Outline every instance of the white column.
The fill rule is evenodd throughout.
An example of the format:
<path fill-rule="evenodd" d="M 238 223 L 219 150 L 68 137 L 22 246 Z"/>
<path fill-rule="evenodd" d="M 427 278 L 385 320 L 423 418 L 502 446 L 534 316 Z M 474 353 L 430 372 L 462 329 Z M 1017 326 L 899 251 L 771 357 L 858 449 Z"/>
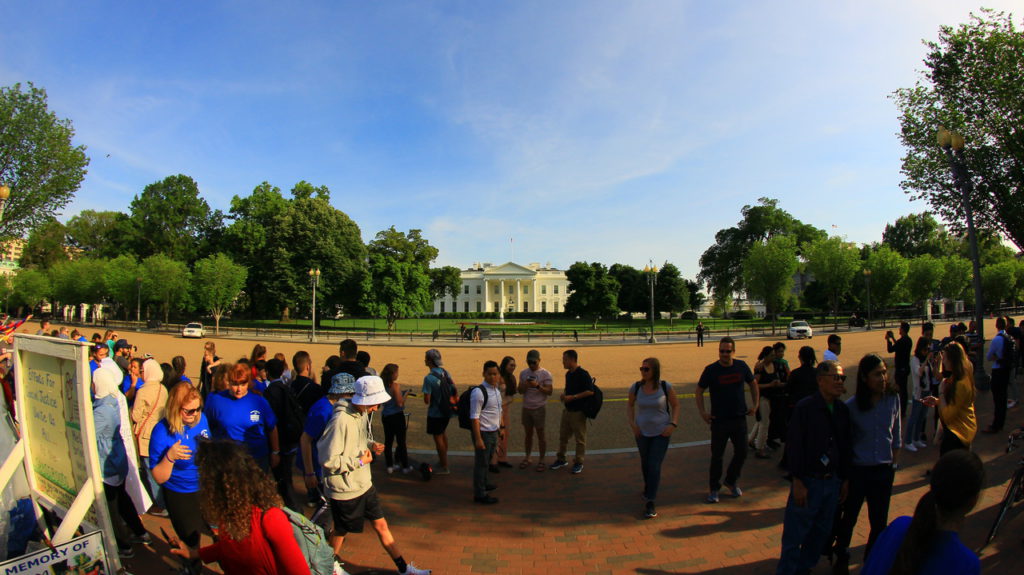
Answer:
<path fill-rule="evenodd" d="M 505 284 L 503 279 L 499 281 L 499 290 L 500 296 L 498 301 L 499 305 L 499 320 L 503 322 L 504 321 L 505 295 Z"/>
<path fill-rule="evenodd" d="M 489 311 L 489 287 L 488 283 L 485 278 L 483 281 L 483 296 L 484 294 L 483 311 Z"/>
<path fill-rule="evenodd" d="M 538 294 L 537 293 L 537 286 L 538 282 L 535 276 L 532 280 L 531 288 L 532 292 L 531 313 L 535 314 L 539 312 L 537 301 Z"/>
<path fill-rule="evenodd" d="M 516 281 L 516 312 L 522 312 L 522 308 L 521 285 L 521 280 L 517 278 Z"/>

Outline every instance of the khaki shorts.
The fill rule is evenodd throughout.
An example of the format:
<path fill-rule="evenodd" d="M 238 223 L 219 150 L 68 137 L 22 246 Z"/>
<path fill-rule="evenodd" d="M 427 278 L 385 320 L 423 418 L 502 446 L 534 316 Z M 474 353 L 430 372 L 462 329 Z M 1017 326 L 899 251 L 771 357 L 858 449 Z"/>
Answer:
<path fill-rule="evenodd" d="M 522 408 L 522 422 L 525 427 L 543 430 L 545 428 L 546 414 L 546 405 L 535 409 Z"/>

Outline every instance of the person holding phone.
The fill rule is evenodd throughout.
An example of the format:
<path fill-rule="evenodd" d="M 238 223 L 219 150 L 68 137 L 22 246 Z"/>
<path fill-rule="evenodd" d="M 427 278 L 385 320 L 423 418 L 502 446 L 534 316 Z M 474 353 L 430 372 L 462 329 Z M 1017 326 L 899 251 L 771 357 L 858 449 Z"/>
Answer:
<path fill-rule="evenodd" d="M 963 347 L 955 341 L 948 344 L 942 352 L 942 380 L 938 397 L 930 396 L 921 400 L 927 407 L 938 407 L 940 422 L 938 434 L 940 446 L 940 456 L 954 449 L 969 449 L 977 431 L 977 421 L 975 416 L 974 403 L 976 392 L 973 374 L 973 367 Z"/>

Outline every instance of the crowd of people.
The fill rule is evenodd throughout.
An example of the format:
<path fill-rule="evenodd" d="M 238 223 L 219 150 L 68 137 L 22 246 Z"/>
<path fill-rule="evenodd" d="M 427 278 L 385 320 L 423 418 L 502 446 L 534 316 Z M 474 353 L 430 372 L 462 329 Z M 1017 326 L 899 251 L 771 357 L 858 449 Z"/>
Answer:
<path fill-rule="evenodd" d="M 183 573 L 197 573 L 202 562 L 218 561 L 226 573 L 308 573 L 282 510 L 327 505 L 334 523 L 329 542 L 339 563 L 346 535 L 362 532 L 367 519 L 399 573 L 430 573 L 405 561 L 389 528 L 369 468 L 382 457 L 386 474 L 416 472 L 409 458 L 407 403 L 418 390 L 399 384 L 399 365 L 387 363 L 378 374 L 354 340 L 345 340 L 318 371 L 305 350 L 288 359 L 257 344 L 250 355 L 230 362 L 218 357 L 214 341 L 206 341 L 197 380 L 187 378 L 184 356 L 160 363 L 111 331 L 88 340 L 76 330 L 53 329 L 44 322 L 38 334 L 89 341 L 96 425 L 108 504 L 118 515 L 117 543 L 123 558 L 133 555 L 132 545 L 152 542 L 138 518 L 142 512 L 169 517 L 175 533 L 174 552 L 184 560 Z M 799 367 L 790 370 L 783 341 L 762 348 L 752 368 L 736 357 L 736 342 L 728 336 L 718 342 L 719 359 L 702 370 L 695 398 L 697 413 L 709 427 L 711 439 L 707 504 L 718 503 L 723 487 L 731 497 L 743 497 L 740 481 L 748 450 L 764 460 L 777 456 L 792 486 L 786 507 L 778 573 L 806 573 L 825 555 L 836 573 L 847 573 L 853 532 L 865 502 L 870 530 L 865 548 L 866 572 L 912 572 L 932 540 L 941 542 L 948 559 L 977 573 L 977 563 L 957 552 L 956 525 L 977 501 L 984 470 L 969 448 L 979 428 L 975 415 L 975 363 L 988 359 L 993 365 L 994 421 L 984 431 L 999 432 L 1020 395 L 1015 386 L 1020 362 L 1020 331 L 1011 318 L 998 318 L 996 335 L 986 354 L 970 327 L 954 323 L 949 336 L 939 341 L 927 322 L 915 344 L 908 323 L 884 338 L 891 362 L 876 353 L 860 357 L 853 396 L 847 400 L 841 336 L 830 334 L 820 364 L 813 346 L 799 348 Z M 508 460 L 512 402 L 518 394 L 525 453 L 517 468 L 542 472 L 569 468 L 568 447 L 574 441 L 571 474 L 583 473 L 588 432 L 599 390 L 574 349 L 563 351 L 564 386 L 556 397 L 554 375 L 542 366 L 539 350 L 528 350 L 522 371 L 511 356 L 482 363 L 480 384 L 469 387 L 466 407 L 438 349 L 423 354 L 426 372 L 418 389 L 427 410 L 425 430 L 432 437 L 438 461 L 427 468 L 431 475 L 449 475 L 448 426 L 454 418 L 467 429 L 474 447 L 473 502 L 496 505 L 494 473 L 517 466 Z M 658 357 L 642 360 L 637 381 L 628 388 L 625 415 L 640 456 L 644 518 L 654 518 L 663 462 L 684 410 L 673 385 L 663 380 Z M 940 457 L 915 516 L 889 522 L 889 506 L 900 450 L 916 451 L 937 444 Z M 559 444 L 549 465 L 545 425 L 551 397 L 559 401 Z M 374 441 L 371 420 L 378 411 L 385 442 Z M 217 543 L 200 548 L 201 534 L 214 526 Z M 294 493 L 293 470 L 302 474 L 305 494 Z M 723 476 L 726 446 L 731 443 L 734 451 Z"/>

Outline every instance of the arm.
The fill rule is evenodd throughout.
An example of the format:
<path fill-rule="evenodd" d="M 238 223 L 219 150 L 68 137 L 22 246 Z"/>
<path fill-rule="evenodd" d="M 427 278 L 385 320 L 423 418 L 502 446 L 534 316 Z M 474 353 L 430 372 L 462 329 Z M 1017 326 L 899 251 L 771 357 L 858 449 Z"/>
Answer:
<path fill-rule="evenodd" d="M 169 448 L 161 458 L 158 464 L 152 467 L 151 471 L 156 482 L 162 485 L 170 478 L 173 472 L 174 462 L 178 460 L 188 460 L 191 456 L 191 450 L 186 446 L 182 446 L 180 440 Z"/>
<path fill-rule="evenodd" d="M 671 421 L 661 435 L 670 436 L 674 430 L 678 428 L 679 414 L 679 404 L 677 395 L 675 391 L 674 387 L 668 386 L 668 392 L 667 401 L 671 409 Z"/>
<path fill-rule="evenodd" d="M 760 395 L 758 381 L 759 378 L 755 377 L 750 384 L 750 390 L 753 407 L 748 411 L 747 415 L 752 415 L 758 410 L 759 404 Z"/>
<path fill-rule="evenodd" d="M 635 383 L 630 389 L 628 394 L 626 410 L 627 423 L 634 435 L 634 436 L 639 437 L 640 433 L 639 429 L 636 423 L 635 411 L 636 393 L 635 393 L 637 386 Z"/>
<path fill-rule="evenodd" d="M 315 489 L 317 485 L 316 473 L 312 459 L 312 437 L 308 434 L 304 432 L 300 438 L 300 447 L 304 473 L 304 483 L 308 489 Z"/>
<path fill-rule="evenodd" d="M 485 393 L 481 387 L 478 387 L 471 392 L 470 401 L 470 410 L 471 430 L 475 448 L 479 450 L 485 449 L 485 445 L 481 434 L 479 418 L 483 407 L 483 394 Z"/>
<path fill-rule="evenodd" d="M 396 381 L 392 383 L 390 393 L 395 400 L 397 405 L 400 409 L 404 409 L 405 401 L 405 395 L 401 392 L 399 383 Z"/>
<path fill-rule="evenodd" d="M 131 417 L 133 422 L 138 423 L 142 422 L 151 412 L 154 407 L 150 405 L 149 396 L 151 394 L 144 394 L 141 396 L 137 397 L 137 401 L 135 402 L 131 411 Z M 129 390 L 134 397 L 135 391 L 134 382 L 133 383 L 133 387 Z"/>
<path fill-rule="evenodd" d="M 711 423 L 714 417 L 705 411 L 705 407 L 704 398 L 705 388 L 698 386 L 695 396 L 696 403 L 700 416 L 707 424 Z"/>
<path fill-rule="evenodd" d="M 373 459 L 368 449 L 354 454 L 345 453 L 347 428 L 341 424 L 339 419 L 334 418 L 325 430 L 324 434 L 318 445 L 318 452 L 321 459 L 323 468 L 332 473 L 339 474 L 347 473 L 369 463 Z"/>

